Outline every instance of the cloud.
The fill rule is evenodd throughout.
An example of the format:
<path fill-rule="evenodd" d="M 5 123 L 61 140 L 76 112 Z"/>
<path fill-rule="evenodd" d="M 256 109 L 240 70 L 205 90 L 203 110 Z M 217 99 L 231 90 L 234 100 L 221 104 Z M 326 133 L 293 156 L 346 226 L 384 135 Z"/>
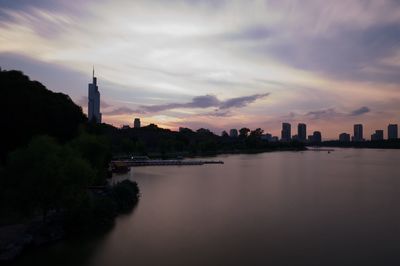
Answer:
<path fill-rule="evenodd" d="M 257 94 L 248 96 L 232 98 L 225 101 L 221 102 L 221 105 L 218 107 L 221 109 L 227 109 L 235 107 L 238 108 L 243 107 L 259 99 L 267 97 L 271 93 L 266 93 L 262 94 Z"/>
<path fill-rule="evenodd" d="M 233 32 L 226 34 L 222 35 L 222 39 L 223 38 L 230 40 L 244 41 L 249 40 L 254 40 L 258 41 L 259 40 L 263 40 L 273 35 L 272 31 L 266 27 L 261 25 L 252 25 L 254 26 L 247 27 L 235 32 Z"/>
<path fill-rule="evenodd" d="M 334 108 L 330 108 L 328 109 L 319 110 L 315 111 L 311 111 L 305 114 L 305 116 L 310 118 L 311 119 L 316 119 L 314 120 L 321 119 L 328 119 L 344 115 L 342 113 L 338 113 Z"/>
<path fill-rule="evenodd" d="M 198 96 L 193 98 L 191 102 L 185 103 L 174 103 L 158 105 L 144 106 L 142 106 L 139 108 L 145 112 L 157 112 L 174 109 L 181 108 L 205 108 L 218 106 L 220 103 L 216 96 L 210 95 L 207 95 L 203 96 Z"/>
<path fill-rule="evenodd" d="M 238 97 L 228 99 L 224 101 L 219 100 L 216 96 L 212 95 L 198 96 L 193 98 L 191 102 L 185 103 L 174 103 L 158 105 L 142 106 L 138 109 L 144 112 L 149 113 L 181 108 L 189 109 L 202 108 L 216 107 L 221 110 L 226 109 L 235 108 L 239 108 L 244 107 L 251 103 L 255 102 L 257 100 L 268 96 L 270 93 L 266 93 L 262 94 L 256 94 L 248 96 Z"/>
<path fill-rule="evenodd" d="M 140 111 L 136 110 L 126 107 L 120 107 L 113 110 L 104 112 L 103 110 L 103 115 L 113 116 L 122 115 L 129 115 L 135 113 L 141 113 Z"/>
<path fill-rule="evenodd" d="M 224 101 L 219 100 L 216 96 L 212 95 L 207 95 L 194 97 L 191 102 L 185 103 L 172 103 L 166 104 L 145 106 L 141 106 L 137 109 L 133 109 L 126 107 L 120 107 L 110 111 L 103 112 L 104 115 L 119 115 L 136 113 L 140 114 L 151 113 L 155 113 L 175 109 L 194 109 L 198 108 L 203 109 L 213 107 L 218 108 L 213 112 L 203 114 L 199 114 L 201 115 L 223 117 L 231 115 L 228 109 L 235 108 L 239 108 L 244 107 L 257 100 L 268 96 L 270 93 L 264 93 L 241 97 L 231 98 Z M 80 102 L 85 103 L 86 97 L 80 98 Z M 107 105 L 108 108 L 111 105 Z"/>
<path fill-rule="evenodd" d="M 364 106 L 362 107 L 357 109 L 353 111 L 348 115 L 352 116 L 357 116 L 370 112 L 370 109 L 368 107 Z"/>
<path fill-rule="evenodd" d="M 333 108 L 323 109 L 321 110 L 311 111 L 305 114 L 304 116 L 311 119 L 315 120 L 322 119 L 326 120 L 331 119 L 342 117 L 342 118 L 348 116 L 346 117 L 353 116 L 359 116 L 364 114 L 370 112 L 370 108 L 366 107 L 367 106 L 363 106 L 350 112 L 339 112 L 337 111 Z"/>
<path fill-rule="evenodd" d="M 229 110 L 225 110 L 223 111 L 216 109 L 218 110 L 216 110 L 212 112 L 201 114 L 199 114 L 199 116 L 203 116 L 218 117 L 228 117 L 232 116 L 232 114 Z"/>

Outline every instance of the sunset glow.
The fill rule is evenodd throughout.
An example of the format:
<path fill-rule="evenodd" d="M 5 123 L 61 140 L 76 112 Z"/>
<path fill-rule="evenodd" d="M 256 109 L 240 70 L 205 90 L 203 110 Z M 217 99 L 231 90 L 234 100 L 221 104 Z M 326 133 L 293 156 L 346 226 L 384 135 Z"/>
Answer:
<path fill-rule="evenodd" d="M 354 123 L 363 123 L 367 137 L 377 129 L 386 129 L 389 123 L 400 123 L 400 4 L 396 0 L 354 1 L 199 1 L 195 0 L 153 1 L 85 1 L 79 5 L 71 1 L 39 1 L 0 1 L 0 66 L 4 69 L 18 69 L 47 86 L 51 90 L 66 93 L 87 112 L 87 85 L 91 80 L 91 71 L 94 64 L 101 96 L 103 121 L 118 126 L 132 124 L 135 117 L 140 117 L 143 124 L 154 123 L 167 128 L 189 127 L 195 129 L 202 127 L 209 128 L 218 134 L 223 130 L 243 127 L 258 128 L 279 136 L 282 122 L 306 123 L 309 131 L 321 130 L 324 139 L 334 139 L 342 132 L 351 132 Z"/>

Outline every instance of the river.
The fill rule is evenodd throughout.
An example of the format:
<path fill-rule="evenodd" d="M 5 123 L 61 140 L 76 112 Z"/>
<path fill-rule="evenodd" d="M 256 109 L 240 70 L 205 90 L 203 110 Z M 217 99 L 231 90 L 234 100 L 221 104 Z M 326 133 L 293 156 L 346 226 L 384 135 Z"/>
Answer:
<path fill-rule="evenodd" d="M 297 152 L 277 152 L 249 155 L 222 155 L 212 159 L 225 161 L 224 165 L 145 167 L 132 168 L 129 174 L 114 177 L 114 182 L 127 178 L 138 182 L 142 195 L 137 206 L 130 214 L 119 216 L 113 229 L 97 239 L 64 241 L 54 245 L 27 252 L 17 261 L 17 265 L 86 265 L 90 266 L 161 265 L 327 265 L 400 265 L 400 150 L 344 149 L 336 149 L 332 153 L 311 151 Z"/>

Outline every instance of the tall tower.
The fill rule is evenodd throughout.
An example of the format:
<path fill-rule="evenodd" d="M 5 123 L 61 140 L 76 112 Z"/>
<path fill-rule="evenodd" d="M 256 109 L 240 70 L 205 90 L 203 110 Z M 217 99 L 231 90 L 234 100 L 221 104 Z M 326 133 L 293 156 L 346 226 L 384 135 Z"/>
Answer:
<path fill-rule="evenodd" d="M 354 126 L 354 130 L 353 141 L 358 142 L 365 140 L 363 138 L 363 125 L 361 124 L 355 124 Z"/>
<path fill-rule="evenodd" d="M 299 123 L 298 126 L 298 140 L 304 142 L 306 141 L 307 137 L 306 128 L 306 124 L 302 123 Z"/>
<path fill-rule="evenodd" d="M 282 123 L 281 140 L 284 141 L 290 141 L 291 139 L 291 125 L 288 123 Z"/>
<path fill-rule="evenodd" d="M 398 125 L 396 124 L 389 124 L 388 127 L 388 139 L 397 139 L 398 137 Z"/>
<path fill-rule="evenodd" d="M 92 121 L 97 123 L 101 123 L 101 119 L 102 119 L 100 111 L 100 93 L 98 89 L 97 83 L 97 79 L 94 75 L 94 66 L 93 68 L 92 79 L 92 83 L 88 83 L 88 117 L 89 121 Z"/>

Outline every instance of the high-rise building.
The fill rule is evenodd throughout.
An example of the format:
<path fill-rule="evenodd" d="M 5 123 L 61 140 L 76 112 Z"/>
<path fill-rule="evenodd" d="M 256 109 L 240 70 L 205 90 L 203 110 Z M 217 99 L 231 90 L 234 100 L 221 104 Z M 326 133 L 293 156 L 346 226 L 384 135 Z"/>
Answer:
<path fill-rule="evenodd" d="M 339 136 L 339 141 L 342 142 L 350 142 L 350 134 L 345 133 L 341 133 Z"/>
<path fill-rule="evenodd" d="M 93 79 L 92 83 L 88 83 L 88 117 L 89 121 L 92 121 L 97 123 L 101 123 L 102 117 L 101 113 L 100 112 L 100 93 L 98 89 L 97 83 L 97 79 L 94 75 L 94 69 L 93 67 L 93 72 L 92 79 Z"/>
<path fill-rule="evenodd" d="M 291 125 L 288 123 L 282 123 L 281 138 L 282 141 L 290 141 L 291 139 Z"/>
<path fill-rule="evenodd" d="M 234 138 L 238 137 L 238 130 L 236 129 L 230 129 L 230 131 L 229 136 Z"/>
<path fill-rule="evenodd" d="M 134 121 L 134 128 L 140 128 L 141 127 L 141 123 L 140 118 L 135 118 Z"/>
<path fill-rule="evenodd" d="M 312 139 L 313 137 L 313 142 L 316 143 L 320 143 L 322 140 L 322 136 L 320 131 L 315 131 L 314 130 L 313 135 Z"/>
<path fill-rule="evenodd" d="M 398 139 L 398 125 L 396 124 L 389 124 L 388 127 L 388 137 L 389 141 L 391 139 Z"/>
<path fill-rule="evenodd" d="M 374 132 L 371 136 L 371 141 L 379 141 L 384 139 L 384 134 L 383 130 L 376 130 L 375 133 Z"/>
<path fill-rule="evenodd" d="M 307 125 L 303 123 L 299 123 L 298 126 L 298 132 L 297 136 L 299 141 L 305 142 L 307 139 L 306 126 Z"/>
<path fill-rule="evenodd" d="M 365 140 L 363 138 L 363 125 L 361 124 L 355 124 L 354 126 L 354 130 L 353 141 L 358 142 Z"/>

